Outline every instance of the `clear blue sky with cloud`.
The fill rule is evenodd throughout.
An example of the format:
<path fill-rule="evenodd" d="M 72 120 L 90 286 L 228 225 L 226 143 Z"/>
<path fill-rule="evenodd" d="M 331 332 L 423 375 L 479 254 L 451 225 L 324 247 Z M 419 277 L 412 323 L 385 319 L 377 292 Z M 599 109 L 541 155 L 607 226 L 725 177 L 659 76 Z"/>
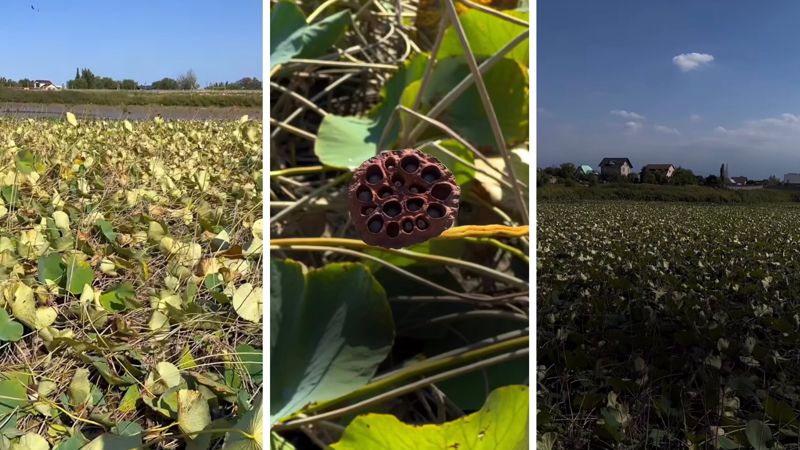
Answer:
<path fill-rule="evenodd" d="M 538 2 L 537 93 L 538 138 L 537 165 L 543 167 L 568 162 L 596 166 L 603 157 L 629 157 L 637 170 L 647 163 L 674 163 L 704 175 L 718 173 L 721 162 L 729 163 L 730 174 L 759 178 L 800 171 L 800 45 L 797 38 L 800 2 L 785 0 L 758 2 L 739 0 L 713 1 L 672 0 L 663 2 L 574 0 Z"/>
<path fill-rule="evenodd" d="M 175 78 L 190 69 L 194 70 L 202 87 L 213 82 L 235 81 L 245 77 L 262 78 L 262 0 L 209 1 L 205 0 L 179 1 L 146 0 L 133 2 L 40 0 L 2 0 L 0 4 L 0 15 L 3 19 L 0 35 L 0 76 L 15 79 L 48 79 L 59 85 L 74 77 L 76 68 L 90 68 L 95 75 L 116 79 L 131 78 L 144 84 L 166 77 Z"/>

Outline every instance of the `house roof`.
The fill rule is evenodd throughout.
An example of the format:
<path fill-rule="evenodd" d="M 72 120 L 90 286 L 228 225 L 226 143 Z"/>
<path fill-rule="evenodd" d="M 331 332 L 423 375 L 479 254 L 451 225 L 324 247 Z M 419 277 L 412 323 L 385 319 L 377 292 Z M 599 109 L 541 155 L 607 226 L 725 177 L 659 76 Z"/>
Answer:
<path fill-rule="evenodd" d="M 591 166 L 584 164 L 585 165 L 581 165 L 576 169 L 579 171 L 585 174 L 594 172 L 594 170 Z"/>
<path fill-rule="evenodd" d="M 733 177 L 730 177 L 734 180 L 739 183 L 744 183 L 748 181 L 748 178 L 744 176 L 737 176 Z"/>
<path fill-rule="evenodd" d="M 670 167 L 674 168 L 674 165 L 670 164 L 648 164 L 643 167 L 643 169 L 648 170 L 669 170 Z"/>
<path fill-rule="evenodd" d="M 600 166 L 613 166 L 622 165 L 626 162 L 629 166 L 633 167 L 629 159 L 627 158 L 603 158 L 599 165 Z"/>
<path fill-rule="evenodd" d="M 33 82 L 37 83 L 50 84 L 54 84 L 49 80 L 36 80 Z"/>

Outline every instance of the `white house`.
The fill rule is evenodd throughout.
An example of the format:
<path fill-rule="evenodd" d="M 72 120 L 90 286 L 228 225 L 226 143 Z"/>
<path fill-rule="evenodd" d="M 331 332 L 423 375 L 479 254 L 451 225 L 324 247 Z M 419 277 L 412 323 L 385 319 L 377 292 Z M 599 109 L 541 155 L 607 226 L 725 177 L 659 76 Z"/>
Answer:
<path fill-rule="evenodd" d="M 628 158 L 603 158 L 599 165 L 601 169 L 601 174 L 605 176 L 627 176 L 631 173 L 633 166 Z"/>
<path fill-rule="evenodd" d="M 33 83 L 33 88 L 39 90 L 56 90 L 59 88 L 49 80 L 34 80 Z"/>
<path fill-rule="evenodd" d="M 800 173 L 786 173 L 783 179 L 783 183 L 788 184 L 800 184 Z"/>

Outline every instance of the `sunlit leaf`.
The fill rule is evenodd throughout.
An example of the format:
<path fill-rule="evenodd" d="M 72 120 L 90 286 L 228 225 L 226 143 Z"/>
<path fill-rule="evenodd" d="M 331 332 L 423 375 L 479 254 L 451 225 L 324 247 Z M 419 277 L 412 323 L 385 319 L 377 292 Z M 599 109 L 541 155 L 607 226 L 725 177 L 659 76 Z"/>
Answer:
<path fill-rule="evenodd" d="M 522 450 L 528 448 L 528 386 L 516 385 L 499 388 L 492 392 L 481 409 L 477 412 L 465 417 L 439 425 L 406 425 L 391 414 L 368 414 L 359 416 L 347 426 L 341 440 L 331 446 L 334 450 L 374 448 L 390 448 L 398 450 L 434 450 L 452 448 L 462 448 L 476 450 L 492 450 L 497 449 Z"/>

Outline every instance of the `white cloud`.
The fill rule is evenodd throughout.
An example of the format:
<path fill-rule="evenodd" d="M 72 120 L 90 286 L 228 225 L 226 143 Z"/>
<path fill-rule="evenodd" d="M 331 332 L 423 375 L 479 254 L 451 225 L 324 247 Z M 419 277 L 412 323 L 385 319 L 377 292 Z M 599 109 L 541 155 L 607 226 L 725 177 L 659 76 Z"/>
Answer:
<path fill-rule="evenodd" d="M 625 123 L 625 125 L 629 131 L 634 133 L 641 129 L 642 125 L 640 122 L 630 121 L 629 121 Z"/>
<path fill-rule="evenodd" d="M 697 122 L 701 120 L 701 116 L 697 114 L 691 114 L 689 117 L 691 121 Z"/>
<path fill-rule="evenodd" d="M 666 126 L 660 125 L 655 125 L 654 128 L 656 131 L 667 134 L 680 135 L 680 131 L 675 128 L 671 128 Z"/>
<path fill-rule="evenodd" d="M 685 53 L 673 57 L 672 61 L 676 65 L 684 72 L 686 72 L 697 69 L 714 61 L 713 55 L 702 53 Z"/>
<path fill-rule="evenodd" d="M 610 110 L 610 114 L 627 119 L 637 121 L 641 121 L 645 119 L 645 117 L 641 115 L 634 112 L 630 112 L 625 110 Z"/>

